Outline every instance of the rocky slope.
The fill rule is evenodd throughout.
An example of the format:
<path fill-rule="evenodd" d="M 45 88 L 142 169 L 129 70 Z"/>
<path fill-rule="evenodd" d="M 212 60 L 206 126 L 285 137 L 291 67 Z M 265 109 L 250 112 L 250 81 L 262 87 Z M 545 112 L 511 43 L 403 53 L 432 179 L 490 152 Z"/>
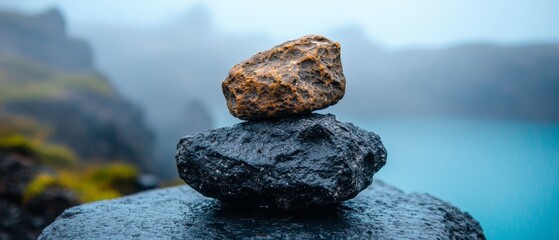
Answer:
<path fill-rule="evenodd" d="M 35 176 L 46 170 L 44 165 L 38 159 L 22 149 L 10 149 L 10 151 L 0 146 L 0 239 L 33 239 L 65 209 L 76 205 L 80 203 L 78 196 L 70 190 L 59 186 L 53 185 L 47 186 L 34 196 L 27 194 L 29 183 L 33 181 Z"/>
<path fill-rule="evenodd" d="M 74 38 L 68 35 L 66 31 L 66 24 L 61 12 L 55 9 L 52 9 L 36 15 L 26 15 L 15 12 L 5 11 L 0 10 L 0 36 L 2 36 L 0 43 L 0 54 L 17 55 L 22 56 L 27 59 L 32 59 L 43 64 L 60 69 L 69 70 L 90 71 L 94 68 L 93 58 L 93 54 L 88 44 L 82 40 Z"/>
<path fill-rule="evenodd" d="M 140 173 L 153 171 L 152 146 L 153 138 L 150 130 L 145 126 L 141 111 L 126 99 L 95 69 L 91 50 L 85 42 L 72 38 L 66 33 L 64 20 L 58 11 L 52 10 L 33 16 L 10 12 L 0 12 L 0 239 L 33 239 L 65 209 L 81 203 L 116 197 L 136 192 L 153 183 L 144 179 Z M 112 163 L 116 160 L 128 164 Z"/>
<path fill-rule="evenodd" d="M 38 15 L 28 16 L 10 12 L 0 12 L 0 86 L 0 113 L 4 116 L 21 116 L 35 120 L 48 126 L 52 133 L 49 140 L 67 145 L 81 157 L 86 159 L 127 161 L 136 164 L 149 172 L 151 163 L 152 133 L 144 124 L 142 113 L 135 105 L 124 99 L 94 67 L 91 50 L 85 42 L 72 38 L 66 33 L 64 20 L 58 11 L 51 10 Z"/>

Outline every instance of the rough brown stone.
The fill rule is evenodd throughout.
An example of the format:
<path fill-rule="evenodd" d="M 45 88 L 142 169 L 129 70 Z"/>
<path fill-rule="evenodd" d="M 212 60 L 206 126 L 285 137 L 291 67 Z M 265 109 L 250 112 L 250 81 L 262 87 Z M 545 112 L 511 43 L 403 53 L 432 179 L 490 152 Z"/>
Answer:
<path fill-rule="evenodd" d="M 314 35 L 308 35 L 296 40 L 286 42 L 267 51 L 259 53 L 236 65 L 230 70 L 229 75 L 222 84 L 222 89 L 225 96 L 230 113 L 234 116 L 246 120 L 280 117 L 298 114 L 309 113 L 315 110 L 323 109 L 338 102 L 345 94 L 345 83 L 340 56 L 340 45 L 322 36 Z"/>

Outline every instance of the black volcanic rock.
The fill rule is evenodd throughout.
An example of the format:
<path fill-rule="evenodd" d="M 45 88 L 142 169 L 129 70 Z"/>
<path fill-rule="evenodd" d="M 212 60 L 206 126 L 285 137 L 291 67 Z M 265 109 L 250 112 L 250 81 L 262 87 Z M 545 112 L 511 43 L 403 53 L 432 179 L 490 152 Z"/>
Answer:
<path fill-rule="evenodd" d="M 39 239 L 207 239 L 485 239 L 481 226 L 470 214 L 461 211 L 448 203 L 426 194 L 406 194 L 376 179 L 374 184 L 353 199 L 344 203 L 340 207 L 321 210 L 317 212 L 286 212 L 269 209 L 244 209 L 232 208 L 222 205 L 217 201 L 205 198 L 187 186 L 182 186 L 145 192 L 113 200 L 96 202 L 75 207 L 67 210 L 45 229 Z"/>
<path fill-rule="evenodd" d="M 40 164 L 40 160 L 33 157 L 31 153 L 27 152 L 23 149 L 9 149 L 0 147 L 0 239 L 36 239 L 43 229 L 51 223 L 66 209 L 79 204 L 79 200 L 77 196 L 69 190 L 62 187 L 52 185 L 46 187 L 37 195 L 25 201 L 24 198 L 26 188 L 36 175 L 42 172 L 51 171 L 53 170 Z"/>
<path fill-rule="evenodd" d="M 297 209 L 319 207 L 337 204 L 354 197 L 361 191 L 371 184 L 373 175 L 385 164 L 387 153 L 378 135 L 361 129 L 350 123 L 344 123 L 336 120 L 334 115 L 312 114 L 294 117 L 241 123 L 229 128 L 214 129 L 182 138 L 179 143 L 176 158 L 180 177 L 193 188 L 206 196 L 218 199 L 228 203 L 258 206 L 263 205 L 285 209 Z"/>

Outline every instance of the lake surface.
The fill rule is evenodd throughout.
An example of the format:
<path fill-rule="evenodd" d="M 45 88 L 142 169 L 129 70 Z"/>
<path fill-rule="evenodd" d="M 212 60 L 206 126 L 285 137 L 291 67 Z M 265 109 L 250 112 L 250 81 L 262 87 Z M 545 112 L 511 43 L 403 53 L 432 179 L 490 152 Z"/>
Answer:
<path fill-rule="evenodd" d="M 343 121 L 352 121 L 357 125 L 380 135 L 388 151 L 387 165 L 375 176 L 408 192 L 426 192 L 449 202 L 474 216 L 481 224 L 488 239 L 559 239 L 559 124 L 553 124 L 480 120 L 464 120 L 450 119 L 397 121 L 389 120 L 367 121 L 339 118 Z"/>
<path fill-rule="evenodd" d="M 553 124 L 512 121 L 451 119 L 375 120 L 352 119 L 338 114 L 338 119 L 345 122 L 351 122 L 360 127 L 379 134 L 388 152 L 387 164 L 375 176 L 407 192 L 424 192 L 445 200 L 474 216 L 481 224 L 488 239 L 559 239 L 559 124 Z M 240 121 L 223 114 L 218 126 L 230 126 Z"/>

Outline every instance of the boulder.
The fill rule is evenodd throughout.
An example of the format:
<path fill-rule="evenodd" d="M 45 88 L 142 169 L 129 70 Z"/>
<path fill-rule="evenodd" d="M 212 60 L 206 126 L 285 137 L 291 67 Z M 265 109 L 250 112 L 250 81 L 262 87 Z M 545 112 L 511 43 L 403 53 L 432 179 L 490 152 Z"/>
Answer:
<path fill-rule="evenodd" d="M 340 47 L 339 43 L 331 41 L 324 37 L 316 35 L 309 35 L 296 40 L 286 42 L 267 51 L 259 53 L 233 67 L 222 84 L 222 89 L 226 99 L 229 110 L 232 115 L 241 119 L 250 120 L 278 117 L 306 113 L 325 108 L 336 103 L 345 95 L 345 83 L 340 56 Z"/>
<path fill-rule="evenodd" d="M 176 158 L 179 175 L 189 185 L 204 195 L 234 204 L 255 205 L 263 205 L 289 210 L 322 207 L 338 204 L 354 197 L 362 190 L 371 184 L 373 175 L 385 164 L 387 153 L 378 135 L 361 129 L 350 123 L 344 123 L 337 120 L 334 115 L 309 114 L 300 116 L 241 123 L 229 128 L 219 128 L 184 137 L 179 141 Z"/>
<path fill-rule="evenodd" d="M 44 229 L 39 239 L 45 240 L 52 239 L 485 239 L 481 226 L 470 214 L 461 211 L 448 203 L 426 194 L 407 194 L 376 179 L 374 184 L 353 199 L 344 203 L 340 206 L 313 212 L 287 212 L 270 209 L 242 209 L 225 206 L 216 201 L 202 196 L 187 186 L 181 186 L 149 191 L 113 200 L 96 202 L 71 208 L 59 216 L 56 221 Z"/>
<path fill-rule="evenodd" d="M 51 223 L 66 209 L 79 204 L 79 198 L 69 189 L 54 185 L 48 185 L 35 195 L 26 197 L 26 190 L 37 175 L 54 170 L 40 163 L 42 162 L 28 149 L 23 147 L 19 148 L 9 148 L 5 146 L 0 146 L 0 239 L 36 239 L 43 229 Z"/>

